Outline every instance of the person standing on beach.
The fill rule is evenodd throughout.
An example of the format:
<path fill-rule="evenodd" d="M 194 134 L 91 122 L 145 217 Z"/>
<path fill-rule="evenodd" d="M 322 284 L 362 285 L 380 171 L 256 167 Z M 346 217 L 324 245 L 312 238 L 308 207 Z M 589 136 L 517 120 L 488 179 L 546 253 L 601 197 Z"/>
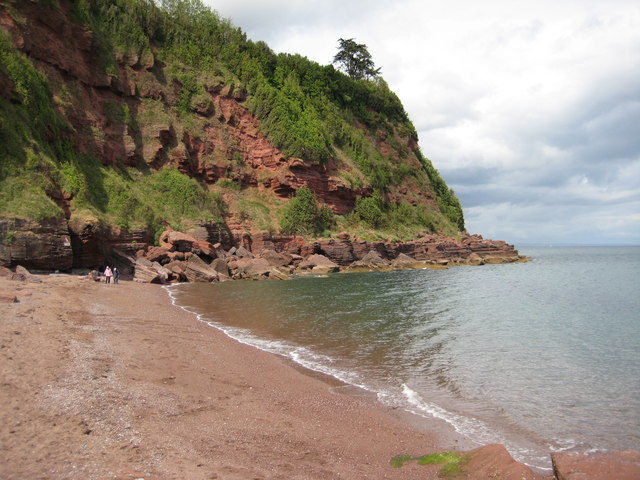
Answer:
<path fill-rule="evenodd" d="M 113 275 L 113 273 L 109 266 L 107 266 L 104 271 L 105 281 L 108 285 L 109 284 Z"/>
<path fill-rule="evenodd" d="M 114 266 L 113 273 L 114 284 L 117 284 L 119 279 L 119 271 L 116 266 L 115 268 Z"/>

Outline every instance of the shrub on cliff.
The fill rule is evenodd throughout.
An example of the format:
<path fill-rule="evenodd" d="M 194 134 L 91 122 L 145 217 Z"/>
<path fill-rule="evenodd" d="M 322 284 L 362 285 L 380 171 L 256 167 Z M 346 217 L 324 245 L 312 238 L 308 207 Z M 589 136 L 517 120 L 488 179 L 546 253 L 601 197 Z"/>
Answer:
<path fill-rule="evenodd" d="M 282 233 L 286 234 L 303 235 L 319 235 L 325 230 L 329 229 L 333 221 L 333 215 L 331 211 L 327 206 L 318 204 L 313 193 L 307 186 L 297 189 L 296 194 L 282 210 L 280 225 Z"/>
<path fill-rule="evenodd" d="M 361 198 L 356 201 L 355 213 L 364 224 L 372 228 L 378 228 L 384 225 L 385 217 L 382 207 L 382 200 L 379 194 L 377 194 L 371 197 Z"/>

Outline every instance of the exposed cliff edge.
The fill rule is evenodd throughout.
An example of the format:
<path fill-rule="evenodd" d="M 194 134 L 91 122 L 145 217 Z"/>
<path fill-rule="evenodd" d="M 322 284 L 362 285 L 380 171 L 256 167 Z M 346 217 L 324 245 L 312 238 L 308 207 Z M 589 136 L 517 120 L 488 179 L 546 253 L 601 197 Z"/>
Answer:
<path fill-rule="evenodd" d="M 511 262 L 519 254 L 510 246 L 466 234 L 460 203 L 418 147 L 416 132 L 399 100 L 381 78 L 355 80 L 329 66 L 322 66 L 296 55 L 275 54 L 262 42 L 252 43 L 241 31 L 198 2 L 170 2 L 162 8 L 144 0 L 72 2 L 68 0 L 30 1 L 4 0 L 0 2 L 0 138 L 0 264 L 46 270 L 101 267 L 157 244 L 160 233 L 168 229 L 191 235 L 197 230 L 204 241 L 221 245 L 224 250 L 242 246 L 257 255 L 268 245 L 270 250 L 304 256 L 321 252 L 342 267 L 361 261 L 372 250 L 390 262 L 403 253 L 418 261 L 480 264 L 499 257 Z M 293 206 L 291 200 L 304 186 L 311 191 L 311 219 L 308 206 Z"/>

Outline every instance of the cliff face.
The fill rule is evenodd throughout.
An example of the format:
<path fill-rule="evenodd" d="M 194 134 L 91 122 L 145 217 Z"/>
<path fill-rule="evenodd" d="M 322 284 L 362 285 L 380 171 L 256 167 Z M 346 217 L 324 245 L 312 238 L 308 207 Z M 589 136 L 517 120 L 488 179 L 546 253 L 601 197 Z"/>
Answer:
<path fill-rule="evenodd" d="M 217 222 L 219 230 L 238 244 L 244 236 L 278 232 L 278 213 L 299 188 L 305 186 L 337 216 L 336 231 L 355 229 L 384 237 L 385 233 L 370 233 L 386 224 L 388 237 L 399 226 L 415 237 L 415 232 L 453 234 L 463 225 L 460 212 L 457 226 L 452 220 L 460 206 L 430 163 L 420 153 L 412 127 L 395 96 L 379 84 L 352 81 L 330 67 L 322 67 L 297 57 L 279 57 L 245 39 L 242 33 L 199 9 L 197 15 L 214 19 L 215 28 L 236 39 L 220 41 L 235 54 L 220 54 L 216 61 L 200 69 L 178 57 L 158 19 L 167 14 L 148 2 L 140 2 L 157 24 L 155 34 L 145 35 L 140 49 L 116 43 L 119 38 L 105 18 L 106 5 L 117 13 L 116 24 L 128 14 L 118 2 L 92 2 L 82 11 L 76 1 L 0 1 L 0 29 L 3 33 L 4 66 L 0 68 L 0 100 L 3 114 L 1 135 L 11 140 L 4 151 L 0 180 L 8 193 L 0 199 L 4 249 L 10 238 L 21 238 L 27 224 L 14 221 L 20 217 L 60 224 L 63 239 L 66 227 L 71 238 L 73 266 L 98 266 L 114 244 L 130 244 L 128 237 L 137 237 L 143 242 L 152 242 L 155 230 L 170 223 L 181 228 L 186 221 Z M 197 181 L 207 200 L 195 202 L 201 210 L 187 214 L 183 204 L 172 218 L 162 208 L 163 199 L 150 206 L 149 190 L 138 190 L 138 185 L 170 167 Z M 366 212 L 357 210 L 359 200 L 374 195 L 385 220 L 367 223 Z M 305 81 L 313 73 L 323 77 L 311 86 L 325 89 L 322 97 L 309 95 Z M 277 66 L 263 66 L 260 75 L 247 73 L 247 57 L 252 62 L 269 62 Z M 68 251 L 63 249 L 52 254 L 61 261 L 58 268 L 69 268 Z M 31 118 L 45 110 L 52 119 L 41 124 Z M 218 200 L 219 210 L 205 218 L 212 197 Z M 34 214 L 22 213 L 26 205 L 39 203 Z M 35 268 L 49 268 L 48 262 L 34 262 Z M 353 104 L 355 94 L 365 99 Z M 15 257 L 4 252 L 1 260 Z M 42 90 L 39 98 L 30 92 Z M 250 53 L 262 49 L 268 53 Z"/>

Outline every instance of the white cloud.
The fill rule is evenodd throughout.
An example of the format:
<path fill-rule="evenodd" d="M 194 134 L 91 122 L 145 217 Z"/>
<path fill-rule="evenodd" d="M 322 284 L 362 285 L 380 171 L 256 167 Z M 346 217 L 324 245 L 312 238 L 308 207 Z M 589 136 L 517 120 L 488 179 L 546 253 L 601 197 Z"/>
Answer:
<path fill-rule="evenodd" d="M 418 131 L 422 149 L 462 199 L 468 230 L 511 241 L 525 241 L 529 238 L 552 242 L 640 242 L 640 231 L 638 227 L 640 175 L 640 5 L 636 0 L 540 0 L 536 2 L 489 0 L 483 2 L 422 0 L 368 1 L 221 0 L 209 2 L 224 16 L 229 17 L 255 40 L 264 40 L 277 52 L 299 53 L 322 64 L 330 63 L 336 51 L 337 38 L 354 38 L 366 45 L 391 88 L 399 95 Z"/>

